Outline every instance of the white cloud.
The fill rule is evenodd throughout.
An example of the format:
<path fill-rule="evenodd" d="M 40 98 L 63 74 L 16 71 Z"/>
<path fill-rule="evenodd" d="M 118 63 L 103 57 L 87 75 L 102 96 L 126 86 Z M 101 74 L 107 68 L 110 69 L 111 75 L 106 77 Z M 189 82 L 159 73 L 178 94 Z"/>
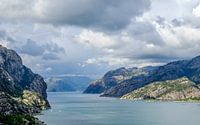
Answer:
<path fill-rule="evenodd" d="M 127 58 L 119 58 L 108 56 L 103 56 L 105 57 L 91 58 L 85 61 L 85 64 L 93 64 L 98 65 L 105 64 L 105 63 L 111 66 L 118 66 L 126 64 L 129 64 L 131 60 Z"/>
<path fill-rule="evenodd" d="M 200 4 L 194 8 L 192 12 L 194 16 L 199 17 L 200 17 Z"/>
<path fill-rule="evenodd" d="M 76 38 L 78 42 L 83 43 L 86 45 L 98 48 L 108 48 L 114 46 L 116 43 L 111 37 L 107 35 L 102 32 L 95 32 L 91 30 L 83 30 L 77 38 Z"/>
<path fill-rule="evenodd" d="M 103 56 L 105 57 L 91 58 L 85 61 L 84 65 L 83 63 L 84 66 L 89 65 L 95 65 L 102 66 L 100 65 L 104 66 L 104 64 L 108 64 L 111 67 L 125 67 L 123 66 L 128 67 L 143 67 L 151 65 L 151 66 L 155 66 L 163 64 L 164 63 L 156 62 L 149 62 L 149 61 L 144 59 L 144 60 L 140 59 L 136 60 L 133 60 L 129 58 L 120 58 L 109 56 Z"/>

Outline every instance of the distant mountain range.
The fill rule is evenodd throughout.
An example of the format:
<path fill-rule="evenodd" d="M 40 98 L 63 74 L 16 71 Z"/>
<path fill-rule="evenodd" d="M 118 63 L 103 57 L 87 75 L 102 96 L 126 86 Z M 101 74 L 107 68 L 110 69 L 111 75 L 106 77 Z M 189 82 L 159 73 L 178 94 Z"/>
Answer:
<path fill-rule="evenodd" d="M 89 86 L 84 92 L 85 93 L 99 93 L 103 94 L 100 96 L 117 97 L 121 97 L 138 89 L 157 81 L 162 82 L 166 81 L 167 80 L 176 80 L 185 77 L 189 80 L 193 82 L 197 85 L 200 83 L 200 56 L 199 56 L 189 60 L 184 60 L 172 62 L 167 64 L 163 66 L 155 67 L 134 68 L 129 69 L 123 68 L 121 68 L 116 70 L 110 71 L 104 75 L 101 79 L 95 81 L 91 84 Z"/>
<path fill-rule="evenodd" d="M 91 82 L 92 80 L 91 78 L 84 76 L 61 76 L 57 77 L 53 77 L 47 78 L 44 80 L 47 82 L 48 86 L 48 87 L 47 91 L 52 92 L 60 92 L 77 91 L 84 91 Z"/>

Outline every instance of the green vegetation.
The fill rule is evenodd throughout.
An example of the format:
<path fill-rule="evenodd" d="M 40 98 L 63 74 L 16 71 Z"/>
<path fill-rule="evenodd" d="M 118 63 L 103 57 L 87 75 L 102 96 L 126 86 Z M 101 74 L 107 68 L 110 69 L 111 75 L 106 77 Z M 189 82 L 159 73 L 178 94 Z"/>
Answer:
<path fill-rule="evenodd" d="M 0 122 L 4 124 L 5 125 L 41 125 L 44 123 L 40 122 L 38 122 L 40 121 L 36 118 L 30 115 L 23 115 L 17 114 L 19 115 L 15 114 L 17 115 L 10 115 L 4 116 L 0 114 Z"/>

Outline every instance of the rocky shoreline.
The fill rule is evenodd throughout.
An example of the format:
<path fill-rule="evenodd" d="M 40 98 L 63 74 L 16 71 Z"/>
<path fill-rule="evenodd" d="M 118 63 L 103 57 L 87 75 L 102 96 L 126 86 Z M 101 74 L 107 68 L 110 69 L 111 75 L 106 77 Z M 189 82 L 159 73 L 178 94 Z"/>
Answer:
<path fill-rule="evenodd" d="M 196 84 L 188 79 L 189 78 L 184 77 L 179 79 L 174 80 L 170 80 L 159 82 L 155 82 L 150 84 L 146 86 L 129 93 L 121 97 L 121 99 L 136 100 L 143 100 L 160 101 L 168 101 L 187 102 L 199 102 L 200 100 L 200 90 L 199 86 L 195 85 Z"/>

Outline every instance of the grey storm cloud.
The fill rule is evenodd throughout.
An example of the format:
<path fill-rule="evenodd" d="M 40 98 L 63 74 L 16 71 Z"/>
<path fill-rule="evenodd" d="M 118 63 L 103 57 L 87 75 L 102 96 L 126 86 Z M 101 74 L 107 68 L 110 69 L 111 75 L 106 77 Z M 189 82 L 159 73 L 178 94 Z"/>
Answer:
<path fill-rule="evenodd" d="M 47 53 L 43 55 L 42 58 L 42 59 L 47 60 L 58 60 L 59 59 L 58 55 L 57 55 L 53 53 Z"/>
<path fill-rule="evenodd" d="M 6 31 L 2 30 L 1 32 L 0 30 L 0 40 L 7 40 L 13 43 L 16 42 L 15 40 L 8 35 Z"/>
<path fill-rule="evenodd" d="M 61 53 L 65 53 L 65 52 L 64 48 L 60 47 L 56 44 L 54 43 L 50 44 L 50 43 L 44 45 L 40 45 L 36 42 L 30 39 L 28 39 L 26 43 L 26 44 L 21 47 L 19 52 L 22 53 L 34 56 L 42 56 L 42 59 L 48 60 L 52 60 L 59 59 L 58 54 Z"/>
<path fill-rule="evenodd" d="M 176 18 L 171 21 L 174 27 L 175 26 L 180 26 L 184 24 L 183 20 L 177 19 Z"/>
<path fill-rule="evenodd" d="M 73 0 L 68 0 L 68 3 L 64 0 L 58 0 L 60 1 L 50 5 L 53 5 L 48 7 L 51 9 L 52 11 L 48 13 L 54 18 L 50 18 L 57 23 L 65 24 L 65 23 L 73 25 L 98 27 L 103 28 L 114 30 L 120 29 L 125 27 L 126 25 L 130 23 L 131 18 L 135 17 L 139 15 L 143 14 L 143 12 L 149 9 L 150 5 L 150 1 L 146 0 L 127 0 L 125 3 L 124 0 L 82 0 L 78 2 Z M 54 5 L 59 4 L 59 8 L 58 8 Z M 61 12 L 65 11 L 65 13 Z M 76 9 L 73 8 L 78 8 Z"/>
<path fill-rule="evenodd" d="M 170 55 L 165 55 L 161 54 L 157 53 L 159 54 L 144 54 L 140 56 L 139 56 L 135 59 L 146 59 L 151 60 L 155 62 L 170 62 L 172 60 L 176 60 L 179 58 L 177 57 L 173 57 L 173 55 L 169 56 Z"/>
<path fill-rule="evenodd" d="M 48 43 L 42 47 L 49 51 L 55 53 L 65 53 L 65 49 L 62 47 L 61 47 L 54 43 Z"/>
<path fill-rule="evenodd" d="M 30 19 L 36 21 L 58 25 L 72 25 L 84 27 L 90 27 L 99 29 L 116 30 L 121 29 L 125 27 L 130 23 L 131 19 L 143 14 L 145 11 L 149 10 L 151 4 L 150 0 L 125 0 L 127 1 L 121 0 L 50 0 L 38 1 L 34 0 L 30 2 L 27 0 L 18 0 L 14 3 L 9 0 L 5 1 L 3 0 L 0 6 L 4 11 L 0 12 L 0 17 L 5 20 L 21 19 L 25 20 Z"/>
<path fill-rule="evenodd" d="M 34 56 L 38 56 L 42 55 L 45 51 L 45 48 L 43 46 L 39 45 L 34 41 L 30 39 L 28 39 L 26 43 L 26 44 L 21 47 L 21 51 L 19 52 Z"/>
<path fill-rule="evenodd" d="M 127 31 L 129 35 L 138 40 L 144 41 L 150 44 L 151 43 L 155 45 L 163 46 L 164 44 L 164 42 L 162 38 L 156 30 L 154 26 L 151 23 L 147 22 L 139 22 L 133 21 L 135 22 L 132 22 L 126 30 L 126 33 Z"/>

